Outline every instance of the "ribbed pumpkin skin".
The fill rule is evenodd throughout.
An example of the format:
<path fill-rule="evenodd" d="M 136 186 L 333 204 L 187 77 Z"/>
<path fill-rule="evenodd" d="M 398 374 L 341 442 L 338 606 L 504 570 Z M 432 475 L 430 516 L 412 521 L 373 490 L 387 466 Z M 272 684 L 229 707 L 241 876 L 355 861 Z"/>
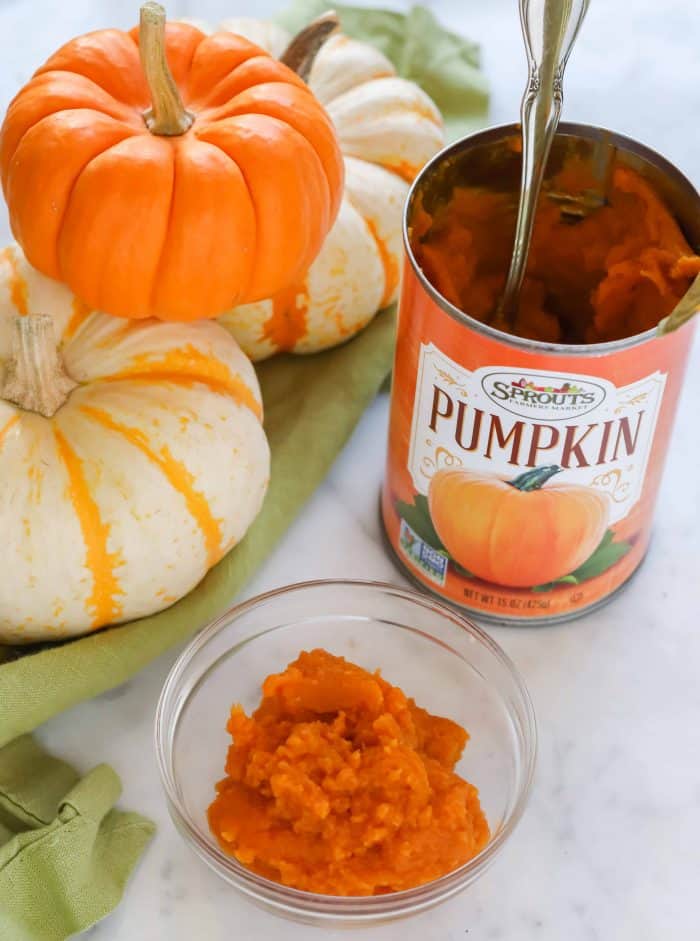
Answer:
<path fill-rule="evenodd" d="M 263 427 L 260 391 L 253 368 L 232 338 L 216 323 L 167 324 L 154 321 L 130 322 L 91 312 L 62 285 L 31 269 L 16 246 L 0 251 L 0 383 L 10 357 L 13 321 L 18 315 L 51 314 L 64 368 L 78 385 L 51 419 L 25 410 L 0 397 L 0 529 L 6 549 L 0 581 L 0 642 L 20 643 L 69 637 L 109 624 L 147 615 L 170 605 L 196 585 L 210 567 L 241 539 L 261 506 L 269 478 L 269 451 Z"/>
<path fill-rule="evenodd" d="M 401 219 L 403 206 L 413 177 L 444 143 L 443 121 L 436 106 L 417 84 L 397 76 L 394 67 L 379 50 L 340 33 L 330 38 L 320 51 L 309 74 L 309 86 L 332 118 L 345 160 L 345 192 L 338 217 L 310 269 L 291 289 L 253 304 L 242 305 L 227 312 L 219 319 L 253 360 L 261 360 L 283 350 L 306 354 L 331 347 L 352 337 L 397 296 L 402 255 Z M 223 27 L 245 35 L 277 56 L 281 54 L 290 38 L 283 30 L 266 21 L 243 18 L 223 22 Z"/>
<path fill-rule="evenodd" d="M 609 504 L 607 495 L 594 489 L 576 485 L 548 484 L 537 490 L 522 492 L 501 478 L 455 469 L 442 469 L 432 477 L 429 492 L 429 505 L 432 521 L 443 544 L 458 563 L 478 578 L 507 587 L 527 588 L 548 583 L 569 574 L 585 562 L 601 542 L 607 528 Z"/>
<path fill-rule="evenodd" d="M 12 230 L 31 264 L 44 274 L 62 281 L 91 308 L 124 317 L 190 320 L 215 316 L 234 304 L 251 302 L 278 293 L 300 278 L 316 256 L 336 216 L 342 192 L 343 164 L 332 123 L 305 83 L 296 74 L 249 41 L 231 33 L 207 35 L 188 23 L 166 24 L 166 57 L 184 104 L 196 120 L 180 137 L 155 136 L 147 129 L 143 116 L 151 100 L 140 62 L 137 31 L 102 30 L 73 39 L 50 58 L 12 101 L 0 133 L 0 169 Z"/>

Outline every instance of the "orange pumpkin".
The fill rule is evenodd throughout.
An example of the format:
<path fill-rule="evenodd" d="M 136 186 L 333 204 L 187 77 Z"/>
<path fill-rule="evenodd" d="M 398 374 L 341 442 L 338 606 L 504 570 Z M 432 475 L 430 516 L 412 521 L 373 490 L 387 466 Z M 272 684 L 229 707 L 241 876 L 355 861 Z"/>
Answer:
<path fill-rule="evenodd" d="M 429 491 L 429 507 L 434 526 L 446 549 L 459 564 L 477 577 L 504 586 L 526 588 L 548 583 L 571 573 L 586 561 L 600 543 L 606 531 L 609 512 L 609 499 L 606 494 L 585 486 L 561 484 L 542 486 L 562 468 L 552 465 L 529 470 L 512 481 L 458 469 L 439 470 L 432 479 Z"/>
<path fill-rule="evenodd" d="M 299 75 L 252 43 L 230 32 L 207 35 L 188 23 L 166 23 L 163 8 L 151 2 L 142 6 L 140 31 L 101 30 L 73 39 L 50 58 L 11 102 L 0 135 L 0 169 L 12 230 L 33 267 L 63 282 L 90 307 L 123 317 L 190 320 L 217 315 L 235 304 L 255 301 L 283 291 L 303 275 L 317 254 L 339 208 L 343 181 L 342 159 L 331 121 Z"/>

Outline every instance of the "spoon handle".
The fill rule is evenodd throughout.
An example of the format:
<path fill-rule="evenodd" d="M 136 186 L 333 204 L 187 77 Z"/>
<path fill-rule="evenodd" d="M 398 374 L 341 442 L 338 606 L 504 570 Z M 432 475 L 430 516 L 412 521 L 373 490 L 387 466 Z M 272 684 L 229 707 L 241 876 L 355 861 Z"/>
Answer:
<path fill-rule="evenodd" d="M 522 149 L 523 155 L 519 205 L 512 258 L 497 319 L 506 320 L 512 327 L 527 263 L 536 208 L 551 144 L 558 125 L 563 101 L 563 73 L 589 4 L 589 0 L 519 0 L 521 25 L 527 58 L 529 78 L 521 106 Z"/>

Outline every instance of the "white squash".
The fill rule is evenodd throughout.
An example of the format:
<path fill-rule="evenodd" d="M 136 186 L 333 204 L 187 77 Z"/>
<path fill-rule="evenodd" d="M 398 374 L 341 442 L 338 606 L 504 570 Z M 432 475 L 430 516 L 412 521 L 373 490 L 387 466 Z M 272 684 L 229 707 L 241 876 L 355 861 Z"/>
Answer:
<path fill-rule="evenodd" d="M 337 33 L 322 47 L 310 72 L 308 84 L 326 108 L 335 125 L 344 155 L 346 173 L 345 192 L 339 215 L 321 251 L 303 281 L 278 297 L 234 308 L 219 318 L 249 356 L 258 361 L 282 350 L 306 354 L 336 345 L 354 335 L 397 296 L 402 251 L 401 216 L 410 181 L 444 143 L 441 115 L 432 101 L 416 84 L 399 77 L 386 57 L 370 45 Z M 280 27 L 265 21 L 243 18 L 224 21 L 221 27 L 243 35 L 278 57 L 291 39 Z"/>
<path fill-rule="evenodd" d="M 174 323 L 118 320 L 86 309 L 64 286 L 32 270 L 18 248 L 12 246 L 0 252 L 0 530 L 5 548 L 0 583 L 0 642 L 17 643 L 61 638 L 157 612 L 187 593 L 244 534 L 261 506 L 269 475 L 269 450 L 261 423 L 262 405 L 254 369 L 231 337 L 216 322 Z"/>

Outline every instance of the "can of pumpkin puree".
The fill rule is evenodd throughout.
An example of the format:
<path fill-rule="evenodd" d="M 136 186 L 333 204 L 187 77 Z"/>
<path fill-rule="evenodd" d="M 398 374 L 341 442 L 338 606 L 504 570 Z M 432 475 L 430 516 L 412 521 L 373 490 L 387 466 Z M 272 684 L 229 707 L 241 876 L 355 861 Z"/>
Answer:
<path fill-rule="evenodd" d="M 610 599 L 640 567 L 649 543 L 653 512 L 691 343 L 694 321 L 662 338 L 654 326 L 621 339 L 586 342 L 551 342 L 509 335 L 461 311 L 436 289 L 417 259 L 414 240 L 418 213 L 438 213 L 459 186 L 508 195 L 514 217 L 520 171 L 518 128 L 514 125 L 490 129 L 457 142 L 436 156 L 416 180 L 407 201 L 404 220 L 405 263 L 399 311 L 392 389 L 387 470 L 382 495 L 382 518 L 390 547 L 406 572 L 424 588 L 488 621 L 530 624 L 553 623 L 588 612 Z M 600 161 L 600 140 L 617 147 L 616 166 L 629 168 L 647 182 L 670 211 L 692 249 L 700 248 L 700 197 L 688 180 L 666 160 L 635 141 L 590 126 L 561 124 L 546 171 L 550 189 L 568 162 Z M 647 309 L 644 317 L 652 324 L 669 312 L 659 303 L 658 317 Z M 639 303 L 654 304 L 654 293 L 642 291 Z M 512 237 L 506 239 L 502 266 L 507 266 Z M 463 265 L 471 265 L 468 247 Z"/>

